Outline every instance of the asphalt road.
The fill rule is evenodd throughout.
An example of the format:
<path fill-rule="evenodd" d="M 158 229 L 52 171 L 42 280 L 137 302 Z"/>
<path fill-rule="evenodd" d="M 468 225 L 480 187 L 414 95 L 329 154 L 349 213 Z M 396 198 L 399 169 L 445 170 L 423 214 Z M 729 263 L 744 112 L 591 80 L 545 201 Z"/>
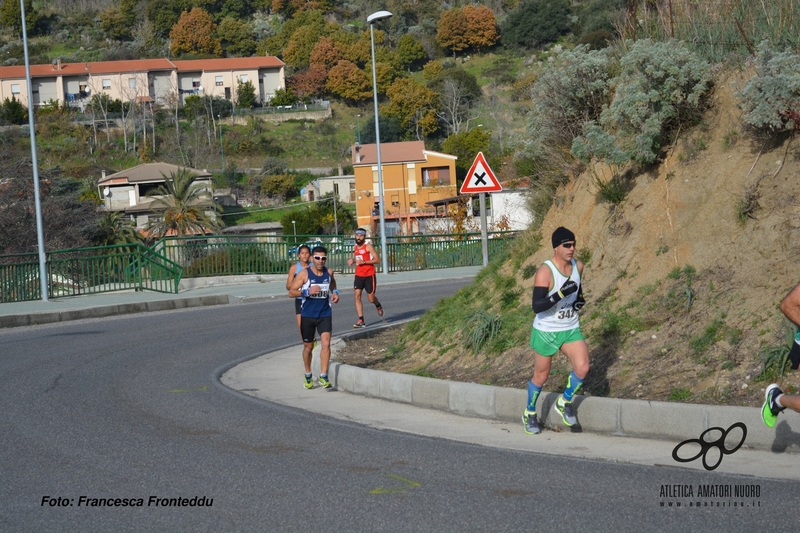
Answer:
<path fill-rule="evenodd" d="M 0 378 L 3 392 L 0 407 L 0 531 L 305 531 L 316 529 L 347 531 L 675 531 L 795 531 L 800 519 L 800 483 L 582 460 L 489 448 L 367 428 L 246 397 L 219 385 L 218 376 L 237 362 L 298 341 L 291 301 L 279 299 L 264 303 L 184 310 L 0 330 Z M 468 280 L 386 286 L 379 291 L 390 321 L 415 316 Z M 660 508 L 663 486 L 708 485 L 758 487 L 758 497 L 705 499 L 721 506 L 708 508 Z M 333 314 L 336 332 L 349 331 L 356 313 L 347 294 Z M 207 506 L 163 506 L 166 499 L 204 498 Z M 128 500 L 143 506 L 92 506 L 100 498 Z"/>

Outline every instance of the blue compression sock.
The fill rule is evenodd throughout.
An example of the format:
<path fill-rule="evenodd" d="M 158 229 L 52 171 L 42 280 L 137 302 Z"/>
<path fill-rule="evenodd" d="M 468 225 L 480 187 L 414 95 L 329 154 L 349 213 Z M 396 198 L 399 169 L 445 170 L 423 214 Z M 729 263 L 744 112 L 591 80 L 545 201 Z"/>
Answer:
<path fill-rule="evenodd" d="M 528 384 L 528 403 L 527 410 L 536 412 L 536 402 L 541 391 L 542 387 L 534 384 L 531 379 Z"/>
<path fill-rule="evenodd" d="M 577 377 L 573 370 L 569 376 L 567 386 L 563 394 L 563 397 L 566 402 L 571 402 L 575 393 L 579 390 L 583 383 L 583 379 Z"/>

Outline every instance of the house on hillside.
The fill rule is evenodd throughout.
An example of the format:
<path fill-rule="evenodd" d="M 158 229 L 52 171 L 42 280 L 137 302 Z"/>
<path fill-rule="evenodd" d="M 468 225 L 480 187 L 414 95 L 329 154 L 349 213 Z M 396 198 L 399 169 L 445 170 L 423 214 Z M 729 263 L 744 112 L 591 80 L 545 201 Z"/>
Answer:
<path fill-rule="evenodd" d="M 33 107 L 44 105 L 51 101 L 64 102 L 70 106 L 84 108 L 94 95 L 106 95 L 112 100 L 150 102 L 163 106 L 173 106 L 177 103 L 183 104 L 187 95 L 204 95 L 235 99 L 238 82 L 250 82 L 255 86 L 257 99 L 267 104 L 278 88 L 285 88 L 284 62 L 270 55 L 257 57 L 174 61 L 167 59 L 151 59 L 66 63 L 55 59 L 51 65 L 31 65 Z M 14 98 L 28 108 L 28 91 L 24 66 L 1 66 L 0 71 L 0 100 Z"/>
<path fill-rule="evenodd" d="M 161 207 L 152 205 L 157 196 L 148 196 L 153 191 L 165 184 L 167 178 L 179 171 L 182 167 L 166 163 L 146 163 L 109 175 L 103 174 L 98 183 L 99 193 L 104 202 L 103 206 L 105 210 L 121 212 L 133 221 L 137 229 L 144 229 L 151 217 L 160 216 Z M 191 169 L 187 169 L 196 176 L 195 187 L 202 187 L 206 192 L 210 201 L 213 197 L 213 193 L 210 173 L 205 170 Z M 211 208 L 206 213 L 213 219 L 216 215 L 215 209 Z"/>
<path fill-rule="evenodd" d="M 309 183 L 301 192 L 302 201 L 314 201 L 320 198 L 331 194 L 335 195 L 338 203 L 355 203 L 356 199 L 355 188 L 355 175 L 338 175 L 318 178 Z"/>
<path fill-rule="evenodd" d="M 380 201 L 384 202 L 386 229 L 387 236 L 418 233 L 424 230 L 425 220 L 436 216 L 435 209 L 428 203 L 457 195 L 456 187 L 455 156 L 426 150 L 423 141 L 381 143 L 381 162 L 383 181 L 383 198 L 380 199 L 376 144 L 356 145 L 351 149 L 355 180 L 355 196 L 358 226 L 368 229 L 371 235 L 378 233 Z"/>
<path fill-rule="evenodd" d="M 492 231 L 521 231 L 527 229 L 534 220 L 534 216 L 528 208 L 526 196 L 527 188 L 527 182 L 514 182 L 516 183 L 504 182 L 502 191 L 486 193 L 487 230 Z M 456 222 L 452 217 L 453 211 L 463 205 L 466 212 L 466 217 L 463 223 L 466 228 L 471 231 L 480 231 L 480 207 L 478 194 L 473 194 L 446 198 L 430 202 L 430 206 L 436 211 L 436 217 L 426 220 L 425 228 L 422 233 L 450 233 L 454 231 Z"/>

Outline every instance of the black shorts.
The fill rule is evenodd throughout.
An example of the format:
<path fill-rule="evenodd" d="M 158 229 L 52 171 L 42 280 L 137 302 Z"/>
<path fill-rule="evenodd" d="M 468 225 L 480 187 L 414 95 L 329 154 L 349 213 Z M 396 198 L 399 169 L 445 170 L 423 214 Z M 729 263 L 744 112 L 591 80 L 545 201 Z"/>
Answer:
<path fill-rule="evenodd" d="M 797 370 L 800 366 L 800 346 L 797 342 L 793 342 L 793 344 L 789 354 L 789 358 L 791 362 L 791 368 Z"/>
<path fill-rule="evenodd" d="M 360 289 L 364 290 L 369 294 L 375 294 L 376 288 L 377 288 L 376 277 L 375 275 L 367 276 L 357 276 L 356 274 L 354 281 L 354 289 Z"/>
<path fill-rule="evenodd" d="M 302 303 L 302 299 L 296 297 L 295 302 L 295 311 L 296 315 L 300 315 L 301 313 Z"/>
<path fill-rule="evenodd" d="M 304 342 L 313 342 L 316 336 L 317 331 L 320 335 L 325 332 L 332 333 L 332 316 L 319 318 L 301 317 L 301 326 L 300 324 L 301 335 Z"/>

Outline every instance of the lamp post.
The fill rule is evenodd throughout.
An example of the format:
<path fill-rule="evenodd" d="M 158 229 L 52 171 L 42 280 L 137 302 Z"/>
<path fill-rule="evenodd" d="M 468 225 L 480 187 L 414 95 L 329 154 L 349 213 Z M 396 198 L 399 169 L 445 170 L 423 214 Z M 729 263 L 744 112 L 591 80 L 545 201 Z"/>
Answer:
<path fill-rule="evenodd" d="M 39 265 L 40 289 L 42 300 L 49 301 L 49 288 L 46 265 L 46 258 L 44 242 L 43 225 L 40 191 L 36 138 L 35 133 L 32 82 L 30 71 L 30 64 L 26 26 L 26 18 L 24 0 L 20 0 L 21 17 L 25 68 L 28 102 L 28 115 L 29 123 L 34 193 Z"/>
<path fill-rule="evenodd" d="M 361 143 L 360 126 L 360 122 L 361 114 L 357 114 L 358 121 L 357 122 L 357 141 L 360 146 Z"/>
<path fill-rule="evenodd" d="M 381 243 L 381 266 L 383 274 L 388 274 L 387 242 L 385 227 L 385 205 L 380 146 L 379 118 L 378 111 L 378 102 L 374 37 L 374 24 L 380 21 L 391 17 L 393 13 L 386 11 L 378 11 L 368 16 L 367 21 L 370 25 L 372 69 L 375 122 L 376 148 L 378 178 L 379 194 L 379 212 Z"/>
<path fill-rule="evenodd" d="M 294 239 L 295 245 L 296 243 L 296 221 L 294 220 L 292 220 L 293 229 Z"/>
<path fill-rule="evenodd" d="M 223 141 L 222 128 L 221 115 L 218 114 L 218 118 L 220 133 L 220 141 L 221 157 L 222 171 L 224 172 L 225 168 L 224 155 L 224 150 Z"/>

